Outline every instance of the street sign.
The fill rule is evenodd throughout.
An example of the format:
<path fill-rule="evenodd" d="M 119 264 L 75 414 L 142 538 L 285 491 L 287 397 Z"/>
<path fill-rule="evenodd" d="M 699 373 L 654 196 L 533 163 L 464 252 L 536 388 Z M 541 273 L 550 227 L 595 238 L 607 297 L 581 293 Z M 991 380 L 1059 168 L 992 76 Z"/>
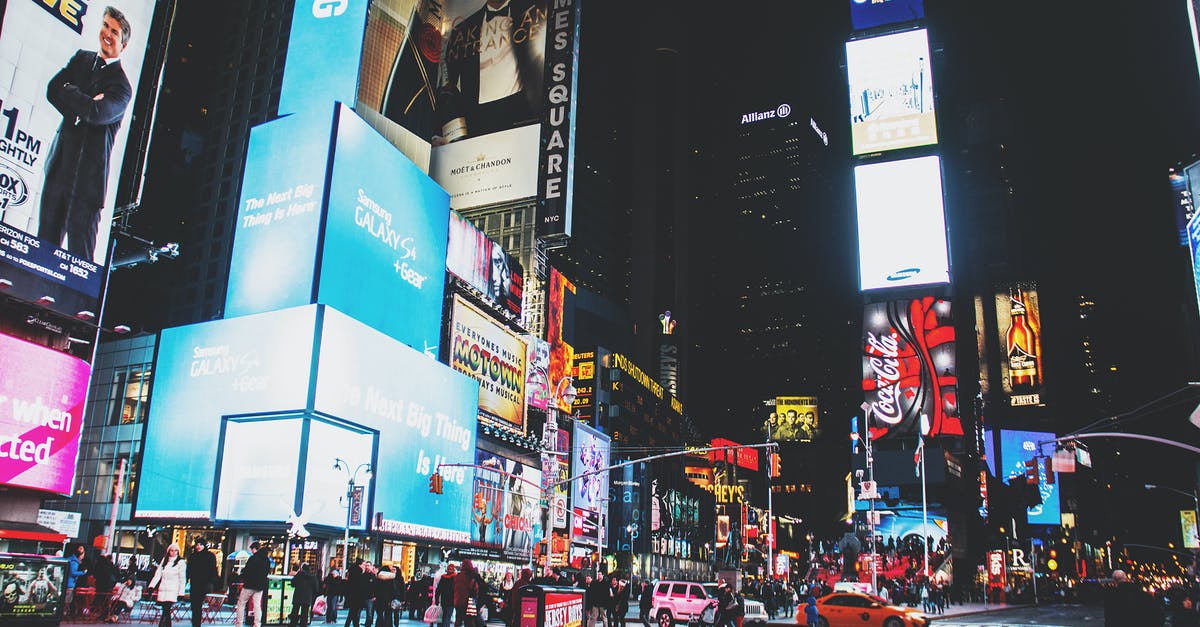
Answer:
<path fill-rule="evenodd" d="M 869 500 L 878 499 L 879 497 L 877 489 L 877 482 L 873 481 L 862 481 L 860 485 L 861 489 L 861 494 L 856 498 L 859 500 Z"/>

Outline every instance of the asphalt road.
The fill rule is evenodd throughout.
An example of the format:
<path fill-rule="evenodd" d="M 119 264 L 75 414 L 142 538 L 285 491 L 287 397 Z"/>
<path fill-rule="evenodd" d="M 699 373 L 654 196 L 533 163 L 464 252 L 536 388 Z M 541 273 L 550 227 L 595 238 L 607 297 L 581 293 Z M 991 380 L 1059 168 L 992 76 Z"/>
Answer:
<path fill-rule="evenodd" d="M 1094 606 L 1062 605 L 1043 606 L 1011 609 L 963 616 L 939 618 L 934 616 L 933 627 L 963 627 L 967 626 L 984 627 L 1102 627 L 1104 619 L 1103 608 Z"/>

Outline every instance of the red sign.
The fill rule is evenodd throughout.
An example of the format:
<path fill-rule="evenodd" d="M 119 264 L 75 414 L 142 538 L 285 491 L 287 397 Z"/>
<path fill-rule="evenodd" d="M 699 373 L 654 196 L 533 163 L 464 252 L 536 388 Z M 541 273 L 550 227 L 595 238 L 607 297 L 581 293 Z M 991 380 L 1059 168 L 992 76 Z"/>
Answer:
<path fill-rule="evenodd" d="M 583 618 L 583 594 L 559 593 L 546 592 L 545 597 L 544 627 L 581 627 Z"/>
<path fill-rule="evenodd" d="M 538 627 L 538 601 L 540 600 L 536 597 L 524 597 L 521 599 L 520 614 L 520 627 Z"/>
<path fill-rule="evenodd" d="M 999 550 L 994 550 L 987 553 L 987 569 L 988 583 L 989 587 L 998 588 L 1004 588 L 1006 575 L 1005 560 L 1005 555 L 1003 551 Z"/>
<path fill-rule="evenodd" d="M 757 449 L 749 448 L 739 448 L 710 452 L 709 457 L 710 461 L 717 462 L 721 461 L 735 464 L 740 467 L 755 471 L 759 470 L 759 458 Z M 714 448 L 718 447 L 741 446 L 740 444 L 723 438 L 716 438 L 711 441 L 710 446 Z"/>

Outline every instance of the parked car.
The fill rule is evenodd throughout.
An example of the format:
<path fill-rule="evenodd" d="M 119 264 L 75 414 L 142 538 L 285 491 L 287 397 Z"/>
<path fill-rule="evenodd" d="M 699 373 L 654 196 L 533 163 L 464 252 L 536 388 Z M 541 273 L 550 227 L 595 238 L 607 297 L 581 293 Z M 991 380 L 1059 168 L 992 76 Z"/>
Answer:
<path fill-rule="evenodd" d="M 711 604 L 715 605 L 716 599 L 698 582 L 664 580 L 656 583 L 653 589 L 651 616 L 656 620 L 659 627 L 669 627 L 678 622 L 687 622 L 701 619 L 701 615 L 705 608 Z"/>
<path fill-rule="evenodd" d="M 915 609 L 890 605 L 881 598 L 865 594 L 849 592 L 840 593 L 836 592 L 817 600 L 820 627 L 841 627 L 869 625 L 881 625 L 885 627 L 927 627 L 932 623 L 923 613 Z M 795 618 L 798 624 L 806 624 L 805 614 L 802 607 Z"/>

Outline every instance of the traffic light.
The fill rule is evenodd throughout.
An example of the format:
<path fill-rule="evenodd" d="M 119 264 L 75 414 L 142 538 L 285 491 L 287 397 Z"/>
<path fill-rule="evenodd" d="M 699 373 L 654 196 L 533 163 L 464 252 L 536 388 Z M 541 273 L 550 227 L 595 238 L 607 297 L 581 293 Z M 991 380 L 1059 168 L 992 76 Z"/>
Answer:
<path fill-rule="evenodd" d="M 429 483 L 429 489 L 430 493 L 439 494 L 443 494 L 443 478 L 439 473 L 435 472 L 430 476 Z"/>
<path fill-rule="evenodd" d="M 778 478 L 781 474 L 781 459 L 779 453 L 772 453 L 769 458 L 770 464 L 770 476 L 773 478 Z"/>
<path fill-rule="evenodd" d="M 1032 459 L 1024 462 L 1026 483 L 1030 485 L 1036 485 L 1039 483 L 1038 470 L 1038 463 L 1036 459 Z"/>

